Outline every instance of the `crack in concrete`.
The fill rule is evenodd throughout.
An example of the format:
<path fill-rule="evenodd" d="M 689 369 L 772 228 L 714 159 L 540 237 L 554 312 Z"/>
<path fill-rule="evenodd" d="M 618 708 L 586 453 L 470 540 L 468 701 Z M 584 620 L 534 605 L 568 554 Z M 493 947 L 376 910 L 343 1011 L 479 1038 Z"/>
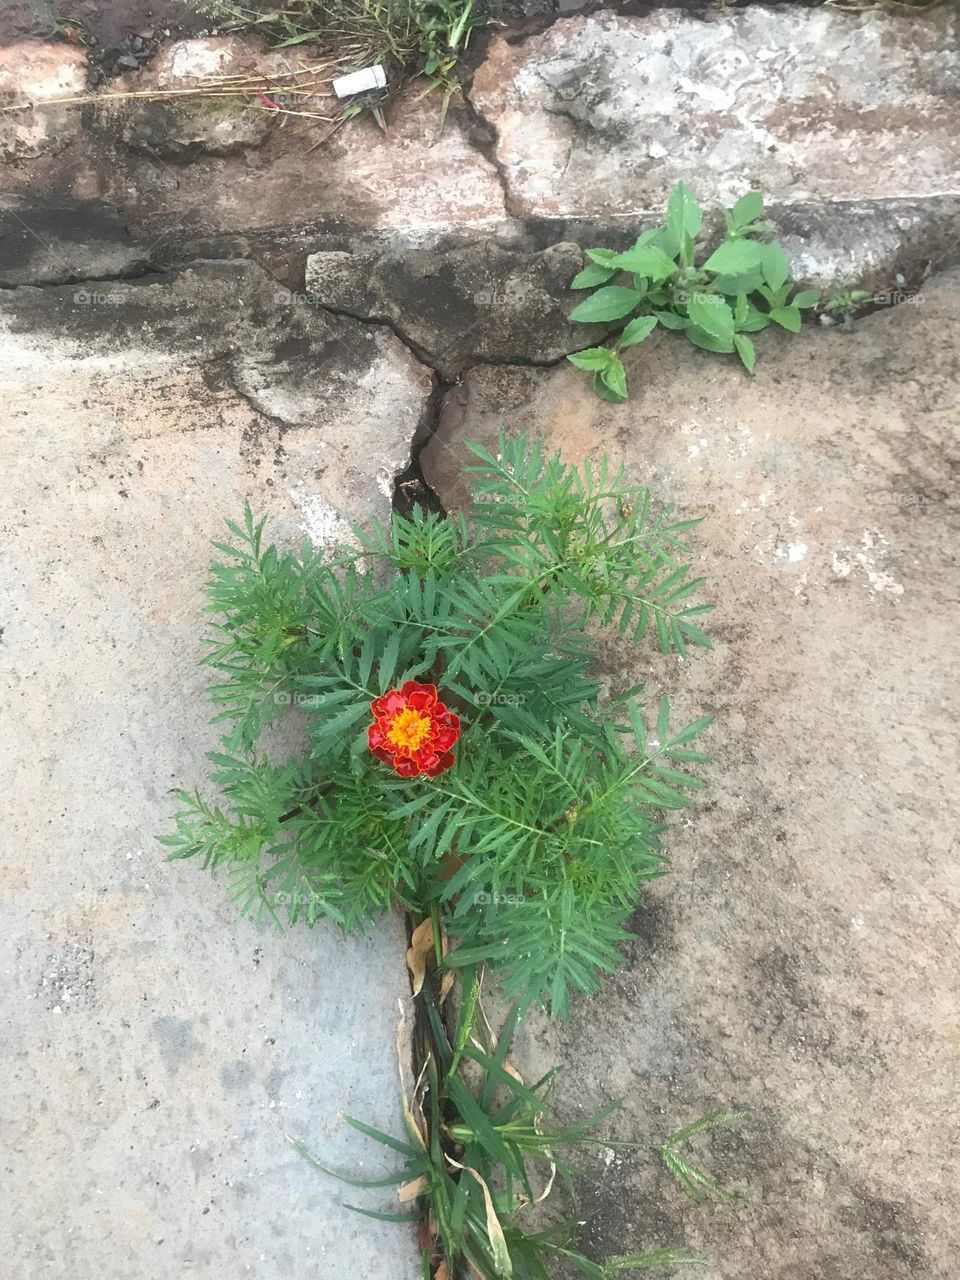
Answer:
<path fill-rule="evenodd" d="M 505 212 L 509 218 L 522 222 L 524 215 L 517 203 L 512 191 L 506 169 L 498 155 L 499 133 L 496 127 L 482 112 L 471 97 L 472 82 L 462 86 L 462 95 L 466 112 L 473 125 L 473 129 L 466 134 L 469 145 L 487 160 L 496 174 L 503 198 Z"/>
<path fill-rule="evenodd" d="M 408 465 L 394 476 L 392 508 L 406 514 L 416 505 L 443 512 L 441 500 L 425 479 L 420 462 L 421 455 L 438 430 L 444 399 L 471 369 L 483 367 L 553 369 L 565 363 L 566 353 L 551 360 L 537 360 L 518 353 L 503 357 L 486 357 L 463 363 L 453 378 L 445 377 L 440 371 L 438 354 L 422 346 L 393 318 L 320 304 L 317 309 L 331 316 L 349 319 L 367 328 L 385 328 L 433 377 L 433 387 L 412 440 Z M 210 259 L 191 259 L 160 269 L 146 259 L 140 268 L 91 278 L 82 274 L 27 284 L 0 284 L 0 294 L 14 294 L 20 290 L 43 290 L 77 286 L 94 288 L 115 283 L 127 283 L 135 286 L 173 283 L 181 274 Z M 245 386 L 236 362 L 236 354 L 228 351 L 213 357 L 208 363 L 211 368 L 220 368 L 225 382 L 258 416 L 273 424 L 281 437 L 298 426 L 266 408 L 258 394 Z M 862 316 L 910 301 L 909 287 L 903 285 L 899 291 L 892 291 L 888 302 L 871 301 L 857 311 Z M 479 127 L 487 133 L 489 146 L 495 146 L 495 131 L 464 92 L 465 100 Z M 510 195 L 502 168 L 494 155 L 487 155 L 496 168 L 507 203 Z M 272 275 L 259 256 L 239 256 L 218 261 L 251 261 Z M 936 269 L 921 277 L 916 288 L 940 273 Z M 488 154 L 475 139 L 470 143 Z"/>

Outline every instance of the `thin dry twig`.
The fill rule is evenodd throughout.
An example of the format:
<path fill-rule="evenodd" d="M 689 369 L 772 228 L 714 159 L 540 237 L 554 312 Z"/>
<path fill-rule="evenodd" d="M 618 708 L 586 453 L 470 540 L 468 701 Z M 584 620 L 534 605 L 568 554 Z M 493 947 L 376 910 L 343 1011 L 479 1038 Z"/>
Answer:
<path fill-rule="evenodd" d="M 205 78 L 192 86 L 88 93 L 10 104 L 0 108 L 4 112 L 30 110 L 36 107 L 45 107 L 128 101 L 152 101 L 191 97 L 206 98 L 264 95 L 270 96 L 290 94 L 305 97 L 316 96 L 324 87 L 331 86 L 334 78 L 332 72 L 343 60 L 335 59 L 293 70 L 284 77 L 267 75 L 262 72 Z M 285 110 L 280 107 L 267 109 Z"/>

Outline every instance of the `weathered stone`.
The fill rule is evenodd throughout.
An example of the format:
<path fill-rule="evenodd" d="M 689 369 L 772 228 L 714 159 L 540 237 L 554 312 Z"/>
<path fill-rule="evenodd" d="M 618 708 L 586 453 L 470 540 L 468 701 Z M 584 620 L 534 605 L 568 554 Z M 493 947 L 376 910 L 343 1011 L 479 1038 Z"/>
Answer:
<path fill-rule="evenodd" d="M 471 100 L 497 131 L 496 151 L 515 216 L 611 216 L 630 219 L 660 208 L 677 180 L 689 182 L 703 199 L 730 202 L 752 186 L 775 204 L 905 199 L 956 193 L 960 187 L 960 66 L 954 12 L 947 6 L 916 21 L 873 12 L 855 16 L 825 7 L 810 11 L 752 5 L 703 18 L 675 9 L 661 9 L 640 17 L 606 13 L 558 21 L 543 33 L 516 44 L 505 35 L 495 39 L 473 82 Z"/>
<path fill-rule="evenodd" d="M 790 260 L 793 279 L 832 287 L 844 282 L 858 282 L 870 291 L 885 290 L 889 292 L 900 274 L 912 285 L 919 284 L 931 267 L 942 269 L 960 262 L 960 197 L 941 196 L 915 200 L 861 201 L 839 205 L 829 202 L 773 206 L 768 215 Z"/>
<path fill-rule="evenodd" d="M 0 114 L 0 159 L 27 158 L 64 150 L 79 132 L 80 114 L 78 106 L 44 106 L 51 99 L 71 97 L 84 93 L 86 85 L 86 60 L 82 50 L 62 43 L 48 44 L 38 40 L 25 40 L 0 48 L 0 107 L 5 108 Z"/>
<path fill-rule="evenodd" d="M 58 5 L 56 0 L 5 0 L 0 12 L 0 44 L 9 43 L 22 38 L 39 35 L 54 28 Z"/>
<path fill-rule="evenodd" d="M 235 36 L 220 36 L 208 38 L 196 38 L 176 41 L 161 48 L 151 66 L 149 79 L 159 87 L 177 88 L 185 85 L 238 74 L 252 69 L 263 55 L 262 42 Z"/>
<path fill-rule="evenodd" d="M 199 87 L 210 90 L 202 96 L 180 96 L 163 100 L 128 100 L 117 107 L 108 99 L 107 117 L 117 117 L 122 141 L 132 149 L 163 158 L 184 161 L 200 153 L 222 156 L 260 145 L 269 133 L 275 117 L 257 101 L 256 93 L 215 95 L 223 79 L 253 71 L 263 57 L 261 43 L 234 37 L 182 40 L 164 48 L 147 71 L 121 80 L 130 89 L 140 93 L 168 90 L 177 91 Z"/>
<path fill-rule="evenodd" d="M 66 282 L 87 277 L 106 278 L 133 272 L 144 264 L 150 247 L 133 245 L 127 228 L 114 209 L 101 203 L 64 200 L 55 202 L 33 201 L 17 196 L 0 196 L 0 286 Z"/>
<path fill-rule="evenodd" d="M 485 241 L 446 251 L 394 251 L 378 255 L 326 252 L 309 256 L 306 274 L 307 292 L 321 305 L 365 317 L 386 319 L 399 328 L 447 379 L 455 378 L 464 368 L 479 361 L 525 360 L 548 363 L 584 346 L 598 335 L 595 326 L 569 325 L 567 316 L 578 300 L 568 286 L 583 263 L 582 251 L 574 244 L 561 242 L 542 252 L 531 253 Z"/>
<path fill-rule="evenodd" d="M 388 918 L 366 940 L 344 940 L 333 927 L 276 932 L 238 917 L 226 874 L 213 880 L 191 862 L 166 865 L 154 835 L 169 830 L 170 788 L 204 781 L 218 734 L 206 694 L 203 591 L 213 540 L 248 499 L 285 546 L 390 507 L 380 487 L 400 463 L 431 383 L 391 334 L 274 303 L 274 284 L 248 264 L 213 264 L 154 283 L 14 290 L 0 296 L 0 523 L 5 551 L 0 569 L 4 811 L 2 926 L 4 1158 L 14 1192 L 4 1204 L 4 1272 L 6 1276 L 219 1277 L 364 1276 L 412 1280 L 421 1275 L 413 1233 L 348 1212 L 340 1185 L 315 1170 L 287 1141 L 291 1134 L 338 1172 L 374 1176 L 391 1165 L 378 1147 L 341 1123 L 341 1110 L 402 1133 L 395 1043 L 400 1000 L 409 1000 L 401 922 Z M 277 759 L 303 747 L 288 733 L 276 736 Z"/>
<path fill-rule="evenodd" d="M 638 1147 L 602 1150 L 581 1183 L 585 1244 L 597 1257 L 681 1241 L 709 1255 L 728 1280 L 854 1277 L 860 1280 L 932 1280 L 952 1274 L 960 1242 L 950 1187 L 957 1171 L 956 1058 L 958 766 L 955 733 L 960 665 L 952 636 L 959 526 L 955 471 L 960 397 L 960 272 L 926 283 L 923 300 L 867 317 L 849 334 L 810 327 L 763 341 L 755 378 L 669 334 L 630 355 L 632 398 L 620 407 L 597 400 L 580 371 L 478 367 L 447 397 L 439 436 L 422 455 L 424 474 L 450 508 L 464 502 L 465 438 L 494 443 L 499 426 L 540 432 L 573 463 L 605 452 L 658 497 L 705 521 L 690 536 L 693 561 L 719 607 L 705 622 L 715 647 L 678 661 L 645 642 L 637 653 L 617 635 L 600 643 L 600 670 L 615 691 L 643 681 L 646 705 L 668 694 L 679 724 L 713 711 L 704 797 L 666 835 L 672 869 L 632 918 L 637 937 L 620 971 L 564 1025 L 533 1018 L 512 1052 L 525 1080 L 563 1063 L 555 1096 L 563 1118 L 578 1119 L 617 1097 L 624 1100 L 609 1132 Z M 651 1145 L 720 1102 L 747 1108 L 743 1130 L 701 1141 L 693 1161 L 749 1198 L 738 1212 L 704 1214 L 659 1169 Z"/>
<path fill-rule="evenodd" d="M 178 168 L 176 184 L 148 158 L 126 154 L 117 166 L 99 167 L 99 195 L 123 208 L 132 224 L 176 224 L 180 240 L 184 229 L 207 234 L 248 233 L 269 229 L 329 225 L 403 233 L 415 244 L 432 244 L 446 232 L 467 228 L 475 234 L 506 222 L 502 192 L 494 165 L 470 142 L 473 120 L 454 99 L 441 133 L 438 100 L 415 101 L 422 90 L 413 84 L 390 105 L 387 134 L 370 117 L 350 121 L 313 152 L 323 137 L 323 124 L 275 129 L 268 147 L 241 155 L 194 154 L 192 163 Z M 277 120 L 272 111 L 255 111 L 260 128 L 271 128 Z M 328 110 L 322 99 L 318 109 Z"/>

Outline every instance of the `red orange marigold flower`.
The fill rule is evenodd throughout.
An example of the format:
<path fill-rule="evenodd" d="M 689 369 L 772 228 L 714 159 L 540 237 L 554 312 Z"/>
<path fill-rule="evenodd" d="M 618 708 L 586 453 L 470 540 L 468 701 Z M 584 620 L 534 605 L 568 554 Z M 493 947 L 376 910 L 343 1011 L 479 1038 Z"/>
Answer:
<path fill-rule="evenodd" d="M 380 759 L 390 764 L 399 776 L 408 778 L 420 775 L 436 776 L 454 764 L 454 757 L 450 750 L 460 735 L 460 719 L 439 700 L 435 685 L 408 680 L 398 689 L 392 689 L 370 703 L 375 722 L 368 729 L 368 742 L 371 752 Z"/>

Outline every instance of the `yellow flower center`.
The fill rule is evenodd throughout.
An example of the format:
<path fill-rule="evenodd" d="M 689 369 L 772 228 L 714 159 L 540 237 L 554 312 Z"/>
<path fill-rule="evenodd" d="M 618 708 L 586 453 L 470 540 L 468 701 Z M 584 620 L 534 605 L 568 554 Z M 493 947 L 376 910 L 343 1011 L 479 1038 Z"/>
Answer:
<path fill-rule="evenodd" d="M 430 733 L 431 721 L 429 716 L 411 708 L 406 708 L 396 715 L 386 736 L 394 748 L 413 750 L 418 749 Z"/>

